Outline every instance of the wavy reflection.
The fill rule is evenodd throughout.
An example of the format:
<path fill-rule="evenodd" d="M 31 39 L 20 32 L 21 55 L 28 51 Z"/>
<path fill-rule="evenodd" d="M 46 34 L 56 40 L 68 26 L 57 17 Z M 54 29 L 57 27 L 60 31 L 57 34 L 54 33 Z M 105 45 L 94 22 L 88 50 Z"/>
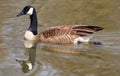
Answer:
<path fill-rule="evenodd" d="M 99 56 L 98 54 L 91 54 L 89 51 L 85 51 L 85 50 L 90 50 L 90 49 L 86 49 L 87 45 L 89 46 L 89 44 L 80 44 L 76 46 L 76 45 L 56 45 L 56 44 L 41 44 L 37 47 L 42 50 L 41 50 L 46 52 L 54 53 L 54 54 L 64 54 L 64 55 L 70 55 L 70 56 L 83 56 L 83 57 L 88 57 L 88 58 L 96 58 L 96 59 L 101 59 L 101 56 Z M 92 44 L 91 46 L 93 45 L 95 45 L 95 48 L 96 46 L 99 45 L 99 44 L 96 45 L 96 44 L 93 43 L 89 43 Z M 80 47 L 80 45 L 83 45 L 84 46 L 86 45 L 86 47 L 84 47 L 82 48 L 82 46 L 81 46 L 81 48 L 79 48 Z M 100 43 L 100 42 L 96 42 L 96 43 Z M 101 45 L 101 44 L 100 44 Z M 84 48 L 84 49 L 83 49 Z"/>
<path fill-rule="evenodd" d="M 27 73 L 31 71 L 36 71 L 33 69 L 37 69 L 38 68 L 38 64 L 42 65 L 40 64 L 42 63 L 39 63 L 36 59 L 36 51 L 38 48 L 40 52 L 47 52 L 55 54 L 62 54 L 72 56 L 82 56 L 88 58 L 92 58 L 101 59 L 101 57 L 95 54 L 96 55 L 92 54 L 89 54 L 89 52 L 83 51 L 79 51 L 80 48 L 74 48 L 73 49 L 74 45 L 70 46 L 72 45 L 59 45 L 55 44 L 41 43 L 40 44 L 37 49 L 37 45 L 39 44 L 31 41 L 26 41 L 24 42 L 25 50 L 25 55 L 29 57 L 26 59 L 20 59 L 22 60 L 18 59 L 15 61 L 19 62 L 22 68 L 22 71 L 25 73 Z"/>
<path fill-rule="evenodd" d="M 16 62 L 17 60 L 20 64 L 22 68 L 22 70 L 24 73 L 28 73 L 30 71 L 34 69 L 36 69 L 38 68 L 34 66 L 37 66 L 39 62 L 37 61 L 36 60 L 36 50 L 37 44 L 31 41 L 24 41 L 25 51 L 25 55 L 28 56 L 28 59 L 22 60 L 18 60 L 17 58 Z"/>
<path fill-rule="evenodd" d="M 41 47 L 42 51 L 50 52 L 51 53 L 61 54 L 74 55 L 79 55 L 80 53 L 80 52 L 73 50 L 67 49 L 63 49 L 59 47 L 55 47 L 47 46 L 43 46 Z"/>

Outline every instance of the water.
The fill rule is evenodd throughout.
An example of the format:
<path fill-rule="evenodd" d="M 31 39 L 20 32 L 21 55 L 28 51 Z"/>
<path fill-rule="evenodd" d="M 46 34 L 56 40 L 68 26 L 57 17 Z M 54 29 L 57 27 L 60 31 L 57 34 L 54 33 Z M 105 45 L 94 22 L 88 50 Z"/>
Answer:
<path fill-rule="evenodd" d="M 120 72 L 120 46 L 119 48 L 120 42 L 119 34 L 120 26 L 120 21 L 119 23 L 120 15 L 119 16 L 120 8 L 120 1 L 118 0 L 91 0 L 93 1 L 87 0 L 54 0 L 19 0 L 21 1 L 12 0 L 4 1 L 6 0 L 1 0 L 0 3 L 0 36 L 0 52 L 1 50 L 0 57 L 0 76 L 114 76 L 119 76 Z M 84 24 L 91 25 L 96 25 L 100 26 L 104 28 L 104 30 L 97 33 L 95 35 L 92 41 L 99 41 L 103 43 L 103 45 L 86 44 L 74 45 L 65 45 L 53 44 L 39 43 L 35 46 L 31 48 L 25 48 L 24 44 L 26 43 L 24 40 L 23 35 L 29 24 L 29 18 L 28 16 L 24 16 L 17 18 L 16 16 L 23 7 L 30 4 L 35 6 L 37 10 L 39 22 L 39 31 L 41 31 L 46 28 L 51 26 L 60 25 Z"/>

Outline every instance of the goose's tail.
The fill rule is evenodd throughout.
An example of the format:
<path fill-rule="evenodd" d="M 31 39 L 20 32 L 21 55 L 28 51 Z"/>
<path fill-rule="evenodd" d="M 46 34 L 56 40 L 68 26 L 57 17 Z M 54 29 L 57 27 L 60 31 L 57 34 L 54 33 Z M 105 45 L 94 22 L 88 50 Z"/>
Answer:
<path fill-rule="evenodd" d="M 102 27 L 94 26 L 83 26 L 83 27 L 95 30 L 95 31 L 99 31 L 104 29 Z"/>

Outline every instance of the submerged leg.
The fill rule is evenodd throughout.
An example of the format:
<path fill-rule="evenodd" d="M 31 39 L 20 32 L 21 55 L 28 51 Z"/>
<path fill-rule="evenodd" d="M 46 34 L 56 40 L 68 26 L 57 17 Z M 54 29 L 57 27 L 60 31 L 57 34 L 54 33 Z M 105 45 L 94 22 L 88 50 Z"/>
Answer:
<path fill-rule="evenodd" d="M 98 45 L 102 45 L 102 42 L 96 41 L 92 41 L 94 42 L 90 42 L 90 44 Z"/>

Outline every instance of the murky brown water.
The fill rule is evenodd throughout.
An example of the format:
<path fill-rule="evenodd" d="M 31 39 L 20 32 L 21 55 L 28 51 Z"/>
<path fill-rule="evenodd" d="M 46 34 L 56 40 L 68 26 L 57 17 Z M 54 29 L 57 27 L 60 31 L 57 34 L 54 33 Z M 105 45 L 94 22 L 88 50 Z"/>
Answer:
<path fill-rule="evenodd" d="M 64 0 L 18 0 L 20 1 L 14 0 L 0 0 L 0 52 L 1 50 L 0 57 L 0 76 L 119 76 L 120 74 L 120 33 L 119 35 L 120 29 L 120 14 L 119 16 L 120 10 L 120 1 L 118 0 Z M 16 16 L 21 9 L 27 5 L 33 5 L 36 7 L 38 15 L 39 23 L 39 31 L 41 31 L 47 27 L 53 26 L 56 25 L 75 24 L 79 24 L 96 25 L 104 27 L 104 31 L 98 32 L 92 40 L 93 41 L 99 41 L 103 43 L 103 45 L 93 45 L 88 44 L 74 45 L 62 45 L 52 44 L 40 43 L 36 46 L 30 49 L 26 48 L 25 49 L 23 35 L 29 24 L 29 17 L 25 16 L 17 18 L 16 17 Z M 32 65 L 32 67 L 28 66 Z"/>

